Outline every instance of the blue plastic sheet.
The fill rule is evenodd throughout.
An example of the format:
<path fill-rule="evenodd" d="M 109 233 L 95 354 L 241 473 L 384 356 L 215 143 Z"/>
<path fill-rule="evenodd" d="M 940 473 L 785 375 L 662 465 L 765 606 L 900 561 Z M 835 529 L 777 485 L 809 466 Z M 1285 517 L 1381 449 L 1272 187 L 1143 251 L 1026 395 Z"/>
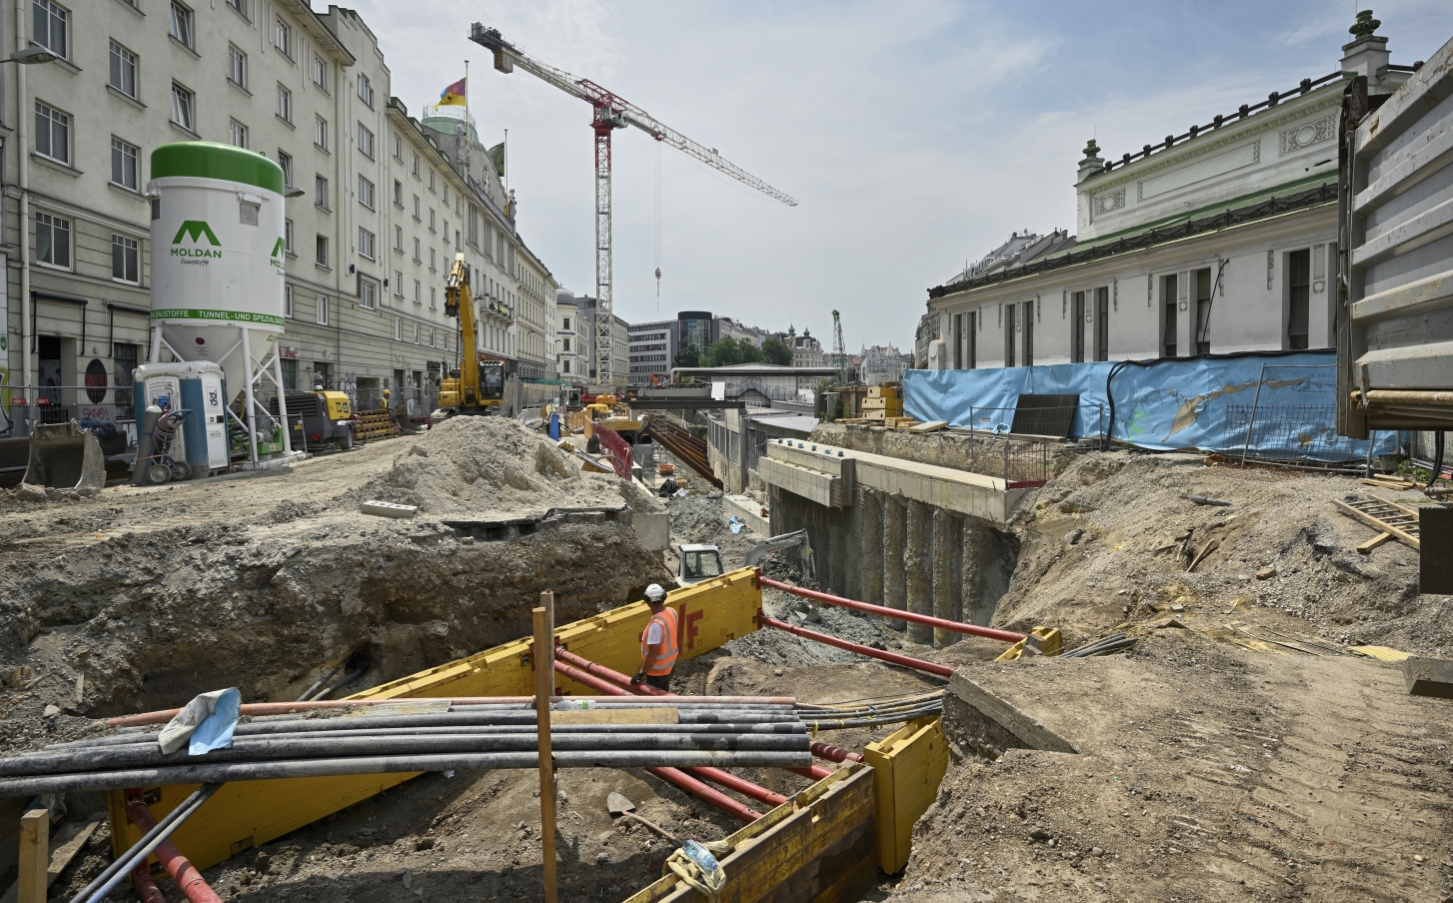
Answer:
<path fill-rule="evenodd" d="M 1103 435 L 1144 448 L 1159 450 L 1191 449 L 1240 454 L 1244 445 L 1251 456 L 1332 461 L 1365 458 L 1368 444 L 1335 435 L 1335 353 L 1330 350 L 1277 354 L 1251 354 L 1130 362 L 1100 362 L 973 370 L 905 370 L 903 382 L 905 412 L 920 421 L 943 420 L 955 427 L 1008 433 L 1020 394 L 1079 395 L 1079 402 L 1070 435 L 1075 438 Z M 1398 433 L 1382 432 L 1376 435 L 1374 454 L 1393 454 L 1399 449 Z"/>

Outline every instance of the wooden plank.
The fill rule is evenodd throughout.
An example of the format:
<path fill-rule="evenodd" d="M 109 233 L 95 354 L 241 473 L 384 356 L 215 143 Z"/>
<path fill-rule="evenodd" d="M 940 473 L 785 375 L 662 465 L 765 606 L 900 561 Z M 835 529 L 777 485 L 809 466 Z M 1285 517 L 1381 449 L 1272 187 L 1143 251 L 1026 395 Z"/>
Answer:
<path fill-rule="evenodd" d="M 551 746 L 551 699 L 554 687 L 553 624 L 553 592 L 542 593 L 542 606 L 533 609 L 535 706 L 537 715 L 538 765 L 544 895 L 547 903 L 558 903 L 556 850 L 556 789 Z"/>
<path fill-rule="evenodd" d="M 49 861 L 48 850 L 50 812 L 47 808 L 31 809 L 22 814 L 19 836 L 19 871 L 17 883 L 18 903 L 45 903 L 48 893 L 47 870 Z"/>
<path fill-rule="evenodd" d="M 1379 519 L 1339 499 L 1332 499 L 1333 503 L 1346 513 L 1381 532 L 1390 533 L 1405 544 L 1414 549 L 1420 549 L 1418 539 L 1400 528 L 1386 523 Z"/>
<path fill-rule="evenodd" d="M 1381 660 L 1395 663 L 1404 661 L 1409 658 L 1410 654 L 1390 647 L 1371 645 L 1349 647 L 1351 651 Z"/>
<path fill-rule="evenodd" d="M 383 774 L 226 783 L 171 839 L 203 870 L 251 847 L 258 846 L 413 778 L 417 774 Z M 677 613 L 680 658 L 691 659 L 755 631 L 762 600 L 754 569 L 742 568 L 711 580 L 669 592 L 667 602 Z M 366 690 L 349 698 L 415 698 L 533 694 L 531 639 L 527 637 Z M 557 641 L 565 648 L 622 673 L 635 673 L 639 664 L 639 637 L 650 619 L 650 610 L 642 601 L 556 628 Z M 106 796 L 113 826 L 112 849 L 119 856 L 141 836 L 126 819 L 123 795 L 116 791 Z M 160 800 L 150 807 L 158 819 L 178 806 L 198 785 L 181 785 L 155 788 Z M 557 693 L 594 695 L 594 691 L 555 674 Z"/>
<path fill-rule="evenodd" d="M 553 723 L 559 725 L 609 724 L 679 724 L 679 709 L 672 707 L 652 707 L 632 710 L 598 709 L 553 712 L 551 718 Z"/>
<path fill-rule="evenodd" d="M 1387 532 L 1382 532 L 1373 538 L 1356 547 L 1357 552 L 1364 555 L 1368 555 L 1375 549 L 1386 542 L 1394 538 L 1392 534 Z"/>

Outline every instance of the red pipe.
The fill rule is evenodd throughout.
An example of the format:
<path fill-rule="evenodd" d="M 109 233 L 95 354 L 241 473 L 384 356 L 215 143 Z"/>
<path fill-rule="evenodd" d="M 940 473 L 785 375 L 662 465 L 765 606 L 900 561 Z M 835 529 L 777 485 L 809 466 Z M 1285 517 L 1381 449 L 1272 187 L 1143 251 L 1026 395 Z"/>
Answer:
<path fill-rule="evenodd" d="M 731 815 L 745 822 L 752 822 L 762 817 L 762 813 L 756 811 L 674 768 L 664 767 L 653 767 L 648 770 L 662 779 L 674 784 L 687 792 L 716 806 Z"/>
<path fill-rule="evenodd" d="M 774 807 L 786 803 L 788 798 L 723 770 L 712 767 L 688 767 L 680 769 L 688 774 L 730 789 L 750 798 Z"/>
<path fill-rule="evenodd" d="M 762 576 L 760 580 L 762 585 L 828 604 L 900 620 L 923 624 L 950 631 L 1012 643 L 1017 643 L 1027 638 L 1025 634 L 961 623 L 907 611 L 875 605 L 794 586 Z"/>
<path fill-rule="evenodd" d="M 193 903 L 222 903 L 221 898 L 211 889 L 200 873 L 170 840 L 165 840 L 155 850 L 155 855 L 186 898 Z M 132 791 L 127 798 L 128 821 L 134 824 L 144 833 L 153 829 L 157 824 L 138 791 Z"/>
<path fill-rule="evenodd" d="M 819 766 L 814 765 L 806 767 L 791 767 L 784 769 L 816 781 L 832 775 L 835 771 Z"/>
<path fill-rule="evenodd" d="M 632 684 L 630 677 L 557 646 L 555 651 L 556 657 L 589 673 L 623 687 L 628 687 L 638 695 L 663 696 L 672 696 L 676 695 L 646 683 Z"/>
<path fill-rule="evenodd" d="M 144 861 L 132 870 L 131 879 L 137 896 L 142 903 L 166 903 L 164 894 L 160 890 L 150 872 L 150 865 Z"/>
<path fill-rule="evenodd" d="M 846 761 L 861 762 L 867 761 L 862 754 L 843 749 L 817 741 L 810 741 L 810 750 L 815 757 L 839 763 Z"/>
<path fill-rule="evenodd" d="M 949 677 L 954 673 L 952 668 L 918 659 L 880 650 L 795 626 L 772 618 L 764 614 L 759 614 L 759 620 L 762 625 L 786 631 L 795 635 L 860 654 L 943 677 Z"/>

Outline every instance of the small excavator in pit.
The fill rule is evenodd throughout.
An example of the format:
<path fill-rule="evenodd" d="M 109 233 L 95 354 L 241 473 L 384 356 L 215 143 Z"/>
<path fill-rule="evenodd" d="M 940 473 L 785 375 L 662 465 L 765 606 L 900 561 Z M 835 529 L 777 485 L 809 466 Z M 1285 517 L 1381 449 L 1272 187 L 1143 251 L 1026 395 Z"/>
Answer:
<path fill-rule="evenodd" d="M 480 360 L 476 349 L 475 317 L 467 267 L 463 253 L 459 253 L 451 266 L 445 290 L 445 313 L 458 321 L 457 336 L 461 362 L 459 369 L 451 370 L 446 378 L 441 381 L 437 408 L 431 416 L 434 422 L 456 415 L 496 415 L 503 412 L 505 377 L 504 362 L 494 360 Z"/>

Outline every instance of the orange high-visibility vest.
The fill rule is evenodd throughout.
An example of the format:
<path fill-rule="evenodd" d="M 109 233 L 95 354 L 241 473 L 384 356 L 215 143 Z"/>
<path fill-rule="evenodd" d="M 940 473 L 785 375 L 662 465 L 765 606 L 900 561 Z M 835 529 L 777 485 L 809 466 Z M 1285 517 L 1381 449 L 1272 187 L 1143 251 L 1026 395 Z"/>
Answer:
<path fill-rule="evenodd" d="M 671 673 L 678 655 L 677 640 L 677 613 L 670 607 L 654 615 L 641 636 L 641 651 L 643 663 L 642 671 L 651 676 L 663 676 Z M 653 660 L 647 641 L 650 631 L 650 623 L 660 623 L 664 637 L 660 652 Z"/>

